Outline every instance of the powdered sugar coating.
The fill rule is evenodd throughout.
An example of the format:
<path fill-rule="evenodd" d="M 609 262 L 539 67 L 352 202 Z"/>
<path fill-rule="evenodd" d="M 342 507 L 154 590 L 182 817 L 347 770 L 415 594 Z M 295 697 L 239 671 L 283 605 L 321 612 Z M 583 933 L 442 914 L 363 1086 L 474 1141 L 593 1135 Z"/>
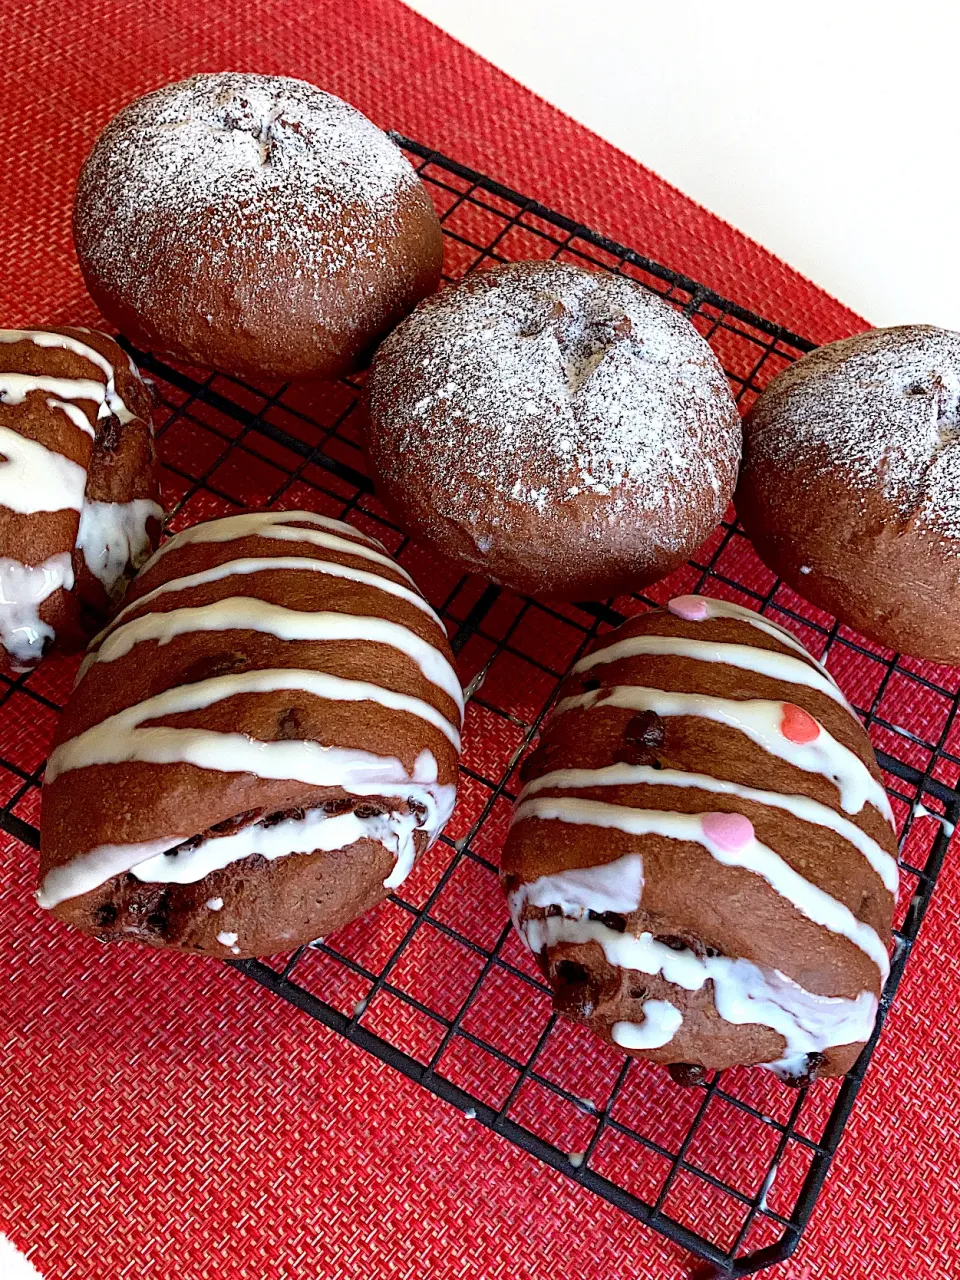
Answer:
<path fill-rule="evenodd" d="M 143 96 L 122 110 L 102 133 L 85 167 L 83 187 L 100 193 L 110 214 L 82 235 L 82 251 L 93 268 L 107 272 L 133 303 L 151 283 L 138 269 L 137 247 L 142 241 L 144 220 L 161 234 L 182 236 L 184 226 L 195 224 L 207 252 L 217 253 L 228 270 L 237 226 L 256 228 L 260 253 L 286 252 L 293 241 L 302 255 L 304 273 L 327 274 L 372 251 L 371 222 L 390 215 L 402 190 L 418 181 L 412 167 L 388 137 L 356 109 L 304 81 L 281 76 L 223 73 L 198 75 Z M 351 233 L 332 238 L 317 231 L 343 216 Z"/>
<path fill-rule="evenodd" d="M 563 517 L 564 509 L 576 508 L 577 539 L 602 548 L 616 525 L 629 525 L 639 513 L 659 513 L 643 527 L 649 562 L 687 554 L 710 530 L 725 508 L 736 473 L 741 441 L 739 421 L 723 372 L 708 345 L 681 313 L 625 278 L 555 262 L 513 263 L 475 274 L 421 304 L 383 343 L 375 359 L 370 382 L 373 460 L 390 490 L 412 457 L 426 472 L 424 489 L 444 497 L 436 525 L 452 521 L 466 531 L 479 556 L 495 559 L 499 540 L 548 530 L 532 517 Z"/>
<path fill-rule="evenodd" d="M 835 475 L 859 494 L 878 493 L 897 521 L 946 539 L 945 549 L 960 555 L 960 334 L 923 324 L 872 330 L 818 349 L 782 372 L 764 392 L 748 416 L 747 463 L 794 473 L 799 466 L 815 477 Z"/>

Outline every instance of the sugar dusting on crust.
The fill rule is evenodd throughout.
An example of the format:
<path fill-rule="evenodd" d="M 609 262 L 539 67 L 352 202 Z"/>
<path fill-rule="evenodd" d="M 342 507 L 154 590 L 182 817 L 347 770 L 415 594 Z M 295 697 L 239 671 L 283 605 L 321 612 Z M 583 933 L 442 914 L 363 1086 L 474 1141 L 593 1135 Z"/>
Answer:
<path fill-rule="evenodd" d="M 898 519 L 958 544 L 950 549 L 960 554 L 960 333 L 921 324 L 874 330 L 822 347 L 782 372 L 767 388 L 750 413 L 747 430 L 748 460 L 788 472 L 800 465 L 820 475 L 836 471 L 858 492 L 878 491 Z"/>
<path fill-rule="evenodd" d="M 375 419 L 389 428 L 392 456 L 426 459 L 431 485 L 447 496 L 447 514 L 467 524 L 505 523 L 516 505 L 544 513 L 556 504 L 596 495 L 602 513 L 588 532 L 601 539 L 606 525 L 640 507 L 665 511 L 659 530 L 664 551 L 681 550 L 689 535 L 685 521 L 668 518 L 694 495 L 706 495 L 720 514 L 736 471 L 740 444 L 739 422 L 726 380 L 713 353 L 689 321 L 660 299 L 624 278 L 552 262 L 514 264 L 480 272 L 420 305 L 380 347 L 371 378 L 371 406 Z"/>
<path fill-rule="evenodd" d="M 416 174 L 399 149 L 358 110 L 306 82 L 292 78 L 241 73 L 201 74 L 146 95 L 123 109 L 101 134 L 81 174 L 76 231 L 82 256 L 137 305 L 149 284 L 139 272 L 139 250 L 151 231 L 163 243 L 194 235 L 229 270 L 231 245 L 246 232 L 262 256 L 296 250 L 306 274 L 332 274 L 373 253 L 377 230 L 394 214 L 400 193 L 417 182 Z"/>

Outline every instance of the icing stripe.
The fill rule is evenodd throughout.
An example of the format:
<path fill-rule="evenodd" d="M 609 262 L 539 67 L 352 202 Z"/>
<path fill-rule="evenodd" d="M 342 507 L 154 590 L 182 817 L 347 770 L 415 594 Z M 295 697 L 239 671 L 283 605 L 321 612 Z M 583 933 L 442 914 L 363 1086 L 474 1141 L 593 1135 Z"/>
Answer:
<path fill-rule="evenodd" d="M 808 919 L 853 943 L 876 964 L 884 981 L 889 973 L 889 956 L 877 932 L 857 919 L 849 909 L 800 875 L 772 850 L 752 836 L 735 848 L 725 847 L 707 833 L 701 816 L 666 811 L 637 809 L 591 800 L 559 797 L 530 799 L 518 805 L 513 820 L 514 825 L 532 819 L 545 820 L 615 829 L 634 835 L 657 835 L 670 839 L 701 844 L 721 864 L 747 870 L 761 877 L 777 893 Z"/>
<path fill-rule="evenodd" d="M 128 614 L 165 593 L 183 591 L 218 581 L 230 576 L 275 571 L 314 571 L 373 587 L 415 606 L 425 613 L 446 633 L 443 624 L 431 606 L 418 592 L 379 575 L 334 562 L 302 557 L 278 557 L 271 558 L 245 558 L 223 562 L 208 569 L 167 581 L 126 605 L 114 619 L 114 627 Z M 99 635 L 93 643 L 99 642 Z"/>
<path fill-rule="evenodd" d="M 786 1047 L 782 1058 L 766 1065 L 784 1074 L 802 1069 L 807 1054 L 831 1047 L 868 1041 L 876 1019 L 878 999 L 872 992 L 862 990 L 856 998 L 816 996 L 777 971 L 763 969 L 747 960 L 724 957 L 697 958 L 691 950 L 676 951 L 645 933 L 639 937 L 615 932 L 596 920 L 572 920 L 557 916 L 524 921 L 524 938 L 535 953 L 562 943 L 598 942 L 611 966 L 657 976 L 688 991 L 701 990 L 708 980 L 713 982 L 713 998 L 720 1018 L 734 1025 L 759 1024 L 772 1028 L 784 1038 Z"/>
<path fill-rule="evenodd" d="M 91 439 L 95 439 L 95 431 L 86 414 L 78 406 L 67 401 L 48 396 L 46 403 L 48 408 L 61 410 L 69 419 L 73 425 L 88 435 Z"/>
<path fill-rule="evenodd" d="M 812 655 L 806 648 L 789 630 L 770 619 L 748 608 L 714 598 L 699 595 L 691 598 L 704 607 L 705 611 L 702 618 L 693 619 L 684 612 L 678 612 L 677 616 L 696 621 L 718 618 L 727 618 L 739 620 L 747 623 L 774 639 L 786 645 L 802 656 L 815 664 L 817 668 L 835 684 L 832 676 L 823 663 Z M 672 612 L 673 600 L 666 607 Z"/>
<path fill-rule="evenodd" d="M 618 1021 L 613 1024 L 611 1031 L 613 1042 L 628 1050 L 645 1050 L 663 1047 L 671 1041 L 682 1024 L 683 1018 L 677 1007 L 665 1000 L 646 1000 L 642 1005 L 643 1022 L 639 1024 L 627 1021 Z"/>
<path fill-rule="evenodd" d="M 785 737 L 780 730 L 784 703 L 762 699 L 734 700 L 705 695 L 671 692 L 640 686 L 616 686 L 569 697 L 557 704 L 554 714 L 559 715 L 575 709 L 587 710 L 604 706 L 653 711 L 662 717 L 685 716 L 704 718 L 740 731 L 773 755 L 807 772 L 818 773 L 833 782 L 838 788 L 841 806 L 847 813 L 858 813 L 868 802 L 874 805 L 895 830 L 895 822 L 887 793 L 859 757 L 832 737 L 821 724 L 817 738 L 810 742 L 798 743 Z"/>
<path fill-rule="evenodd" d="M 73 510 L 79 513 L 82 509 L 87 475 L 85 468 L 55 451 L 4 426 L 0 426 L 0 454 L 5 461 L 0 461 L 0 505 L 20 514 Z"/>
<path fill-rule="evenodd" d="M 49 758 L 46 773 L 47 784 L 68 770 L 102 764 L 138 761 L 197 763 L 191 750 L 202 730 L 165 727 L 141 727 L 143 722 L 182 713 L 199 711 L 233 696 L 286 690 L 303 692 L 324 699 L 355 702 L 370 701 L 389 709 L 414 715 L 440 731 L 459 752 L 460 746 L 459 732 L 434 706 L 420 699 L 365 682 L 349 680 L 317 671 L 294 669 L 265 669 L 220 676 L 167 690 L 114 715 L 60 745 Z M 290 744 L 256 742 L 242 734 L 211 734 L 222 746 L 222 756 L 206 766 L 225 772 L 248 771 L 265 777 L 257 766 L 250 767 L 251 754 L 244 749 L 236 750 L 236 739 L 255 748 L 255 755 L 266 747 Z M 245 762 L 238 768 L 232 756 Z"/>
<path fill-rule="evenodd" d="M 151 567 L 169 551 L 191 544 L 222 543 L 253 536 L 273 537 L 311 542 L 315 541 L 317 545 L 334 547 L 385 564 L 412 581 L 409 575 L 389 555 L 377 539 L 341 521 L 315 513 L 300 511 L 269 511 L 265 512 L 246 512 L 198 524 L 181 531 L 157 550 L 146 567 Z M 339 539 L 324 541 L 310 536 L 320 529 L 346 539 L 346 547 Z M 312 530 L 287 522 L 302 522 L 318 527 Z"/>
<path fill-rule="evenodd" d="M 22 404 L 30 392 L 40 390 L 68 401 L 79 400 L 89 400 L 101 406 L 105 403 L 106 391 L 104 385 L 93 380 L 64 378 L 3 371 L 0 375 L 0 402 L 13 405 Z"/>
<path fill-rule="evenodd" d="M 611 663 L 634 656 L 675 656 L 731 666 L 782 681 L 805 686 L 825 694 L 855 716 L 850 705 L 833 680 L 807 662 L 787 655 L 747 645 L 720 643 L 673 636 L 637 635 L 618 641 L 581 659 L 572 669 L 575 674 L 587 671 L 598 665 Z"/>
<path fill-rule="evenodd" d="M 109 597 L 128 572 L 137 570 L 152 550 L 146 528 L 151 518 L 162 524 L 165 512 L 159 504 L 149 499 L 135 499 L 125 503 L 86 501 L 83 506 L 76 546 L 82 552 L 87 568 L 102 584 Z"/>
<path fill-rule="evenodd" d="M 861 853 L 892 895 L 896 894 L 899 883 L 897 860 L 855 824 L 828 807 L 808 797 L 759 790 L 709 776 L 682 771 L 624 764 L 615 764 L 600 769 L 567 769 L 554 771 L 533 780 L 524 787 L 519 798 L 521 802 L 530 795 L 546 789 L 574 789 L 609 786 L 634 785 L 672 786 L 695 789 L 717 794 L 732 795 L 767 806 L 783 809 L 801 820 L 832 830 L 845 839 Z"/>
<path fill-rule="evenodd" d="M 464 704 L 462 690 L 453 667 L 440 651 L 404 626 L 381 618 L 328 612 L 301 612 L 266 602 L 254 597 L 231 597 L 202 606 L 157 613 L 146 613 L 110 631 L 98 652 L 88 655 L 86 662 L 111 662 L 123 657 L 137 644 L 146 640 L 154 640 L 163 645 L 179 635 L 204 631 L 246 629 L 268 634 L 287 641 L 366 641 L 389 646 L 403 653 L 417 665 L 423 676 L 453 700 L 462 716 Z"/>
<path fill-rule="evenodd" d="M 430 751 L 421 752 L 409 776 L 399 760 L 346 749 L 324 748 L 312 741 L 256 742 L 241 735 L 220 734 L 210 731 L 185 731 L 191 734 L 190 762 L 202 768 L 222 769 L 224 764 L 218 762 L 225 748 L 233 752 L 234 771 L 256 772 L 259 776 L 300 782 L 318 786 L 338 786 L 355 796 L 397 797 L 419 803 L 426 811 L 422 827 L 431 845 L 452 814 L 457 786 L 437 783 L 437 762 Z M 160 840 L 136 844 L 100 846 L 48 872 L 37 894 L 39 904 L 48 909 L 67 899 L 88 892 L 116 876 L 138 868 L 140 879 L 162 880 L 154 861 L 191 835 L 186 831 Z M 415 853 L 412 843 L 398 847 L 396 867 L 384 883 L 387 888 L 395 888 L 410 871 Z M 233 845 L 236 859 L 248 855 Z M 179 863 L 188 853 L 166 861 Z M 205 844 L 220 844 L 230 836 Z M 170 871 L 170 882 L 178 873 Z"/>
<path fill-rule="evenodd" d="M 13 343 L 26 340 L 42 348 L 55 348 L 67 350 L 79 355 L 96 365 L 106 376 L 105 398 L 101 396 L 101 409 L 106 407 L 107 413 L 100 412 L 99 417 L 113 414 L 124 426 L 136 417 L 128 408 L 116 389 L 115 368 L 105 356 L 93 347 L 67 335 L 48 331 L 28 330 L 1 330 L 0 342 Z M 143 381 L 131 358 L 126 356 L 131 371 L 138 380 Z"/>

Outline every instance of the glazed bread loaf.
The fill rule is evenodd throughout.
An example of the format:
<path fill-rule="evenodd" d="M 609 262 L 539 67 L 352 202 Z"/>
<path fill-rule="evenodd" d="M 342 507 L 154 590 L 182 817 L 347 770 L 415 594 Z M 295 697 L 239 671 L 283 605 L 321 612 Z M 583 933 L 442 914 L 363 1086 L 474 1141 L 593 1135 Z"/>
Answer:
<path fill-rule="evenodd" d="M 103 314 L 141 348 L 241 376 L 288 378 L 333 377 L 356 366 L 372 343 L 438 284 L 442 258 L 440 223 L 425 188 L 397 146 L 356 109 L 302 80 L 245 73 L 202 74 L 166 86 L 132 102 L 111 121 L 96 142 L 80 174 L 74 208 L 74 241 L 87 286 Z"/>
<path fill-rule="evenodd" d="M 624 623 L 572 669 L 538 747 L 523 766 L 521 792 L 502 861 L 503 880 L 514 922 L 550 981 L 557 1009 L 582 1021 L 632 1054 L 670 1065 L 680 1080 L 739 1064 L 764 1064 L 793 1083 L 848 1071 L 871 1033 L 889 964 L 892 913 L 898 880 L 892 813 L 867 736 L 832 678 L 789 633 L 767 619 L 730 603 L 690 595 Z"/>
<path fill-rule="evenodd" d="M 757 399 L 744 422 L 744 461 L 736 497 L 737 513 L 765 563 L 804 597 L 883 645 L 938 662 L 960 663 L 960 334 L 922 324 L 874 330 L 819 348 L 782 372 Z"/>
<path fill-rule="evenodd" d="M 100 625 L 137 567 L 149 556 L 159 537 L 163 512 L 159 505 L 151 423 L 151 398 L 134 365 L 111 338 L 82 328 L 0 331 L 0 639 L 10 664 L 17 669 L 31 667 L 50 649 L 79 649 Z"/>
<path fill-rule="evenodd" d="M 480 270 L 424 302 L 390 334 L 377 351 L 370 371 L 368 452 L 378 489 L 410 533 L 467 569 L 522 592 L 592 599 L 638 588 L 671 572 L 712 531 L 731 498 L 741 450 L 741 423 L 725 377 L 711 349 L 683 314 L 624 277 L 538 260 Z"/>
<path fill-rule="evenodd" d="M 164 544 L 135 580 L 124 608 L 93 643 L 62 719 L 46 773 L 42 813 L 40 902 L 68 922 L 105 940 L 128 940 L 218 956 L 270 954 L 328 934 L 380 900 L 406 877 L 416 858 L 437 838 L 454 805 L 463 700 L 443 626 L 409 577 L 374 538 L 338 521 L 304 511 L 236 515 L 189 528 Z"/>

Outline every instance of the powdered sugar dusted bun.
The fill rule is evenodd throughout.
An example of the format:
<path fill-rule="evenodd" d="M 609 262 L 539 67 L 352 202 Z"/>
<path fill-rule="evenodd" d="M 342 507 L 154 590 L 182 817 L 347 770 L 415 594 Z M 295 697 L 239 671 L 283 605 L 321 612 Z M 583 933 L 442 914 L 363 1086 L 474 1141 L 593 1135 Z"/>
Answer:
<path fill-rule="evenodd" d="M 521 768 L 523 785 L 502 859 L 502 875 L 514 922 L 551 982 L 556 1007 L 633 1054 L 675 1066 L 680 1079 L 739 1064 L 764 1064 L 791 1082 L 848 1071 L 872 1030 L 885 979 L 898 874 L 892 814 L 867 736 L 830 676 L 788 632 L 735 604 L 684 596 L 606 635 L 570 673 L 536 751 Z"/>
<path fill-rule="evenodd" d="M 526 262 L 478 272 L 421 304 L 383 343 L 374 358 L 369 383 L 369 453 L 379 488 L 410 531 L 465 567 L 518 590 L 594 598 L 641 586 L 664 575 L 689 555 L 722 516 L 735 482 L 741 442 L 739 418 L 722 370 L 708 345 L 683 316 L 649 292 L 620 277 L 553 262 Z"/>
<path fill-rule="evenodd" d="M 818 349 L 781 373 L 764 391 L 746 417 L 744 463 L 736 496 L 737 511 L 763 560 L 806 598 L 882 644 L 928 659 L 960 664 L 960 334 L 921 324 L 869 331 Z"/>
<path fill-rule="evenodd" d="M 159 536 L 162 509 L 158 506 L 149 393 L 123 351 L 106 335 L 78 328 L 0 330 L 0 641 L 10 665 L 19 670 L 35 665 L 46 651 L 78 649 L 101 624 L 138 565 L 149 556 Z"/>
<path fill-rule="evenodd" d="M 247 377 L 332 377 L 356 365 L 369 345 L 437 285 L 443 255 L 437 214 L 412 167 L 391 140 L 351 105 L 299 79 L 246 73 L 201 74 L 148 94 L 125 107 L 101 133 L 80 174 L 74 212 L 74 239 L 86 282 L 101 311 L 140 347 Z"/>
<path fill-rule="evenodd" d="M 373 905 L 404 880 L 419 855 L 436 840 L 454 805 L 463 699 L 443 625 L 412 581 L 376 540 L 341 522 L 308 512 L 267 512 L 229 517 L 187 529 L 161 547 L 137 578 L 122 610 L 93 643 L 59 727 L 45 777 L 39 901 L 63 919 L 106 940 L 132 940 L 218 956 L 270 954 L 329 933 Z"/>

